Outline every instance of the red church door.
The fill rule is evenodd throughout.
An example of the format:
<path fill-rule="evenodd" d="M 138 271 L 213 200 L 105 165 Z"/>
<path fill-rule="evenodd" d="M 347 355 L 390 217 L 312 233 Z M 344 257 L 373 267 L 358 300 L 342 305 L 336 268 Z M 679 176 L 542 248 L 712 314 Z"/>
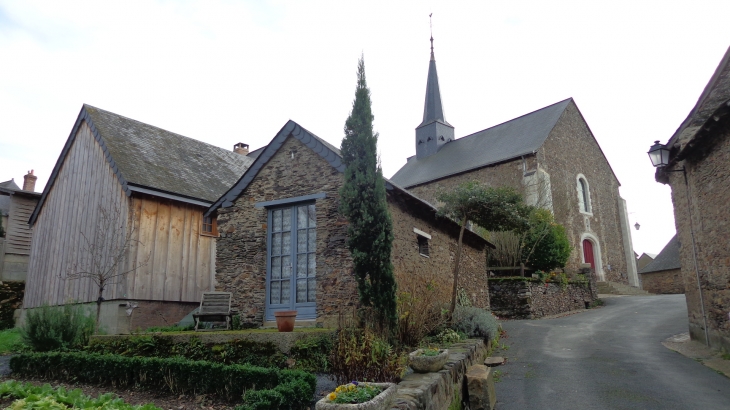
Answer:
<path fill-rule="evenodd" d="M 595 272 L 595 269 L 594 254 L 592 242 L 588 240 L 584 240 L 583 243 L 583 249 L 584 259 L 585 263 L 591 264 L 590 265 L 592 270 Z"/>

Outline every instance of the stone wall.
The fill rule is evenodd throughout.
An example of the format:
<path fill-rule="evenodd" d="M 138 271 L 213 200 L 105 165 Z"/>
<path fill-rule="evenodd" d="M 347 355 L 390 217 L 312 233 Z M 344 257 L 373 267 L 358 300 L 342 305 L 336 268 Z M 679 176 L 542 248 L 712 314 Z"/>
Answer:
<path fill-rule="evenodd" d="M 641 278 L 642 289 L 653 294 L 680 294 L 684 293 L 684 280 L 681 273 L 681 269 L 675 269 L 671 270 L 645 273 L 640 274 Z"/>
<path fill-rule="evenodd" d="M 596 238 L 598 243 L 593 245 L 595 254 L 597 244 L 600 251 L 600 262 L 605 280 L 628 284 L 628 263 L 634 263 L 633 259 L 627 262 L 621 230 L 619 191 L 619 182 L 574 102 L 570 103 L 538 153 L 538 161 L 549 175 L 553 194 L 553 207 L 556 221 L 564 225 L 570 241 L 574 248 L 566 268 L 570 270 L 577 270 L 583 261 L 582 242 L 584 235 L 590 235 Z M 580 212 L 577 184 L 578 173 L 584 175 L 589 186 L 591 214 Z"/>
<path fill-rule="evenodd" d="M 244 325 L 255 327 L 263 324 L 265 311 L 267 240 L 267 209 L 254 207 L 255 203 L 322 193 L 327 196 L 316 200 L 317 245 L 316 320 L 319 326 L 335 326 L 340 313 L 349 314 L 358 305 L 358 299 L 355 280 L 351 273 L 352 261 L 346 242 L 347 221 L 339 212 L 339 189 L 343 181 L 343 175 L 317 154 L 295 139 L 289 137 L 230 208 L 218 209 L 218 231 L 216 269 L 217 290 L 233 292 L 233 305 L 238 308 Z M 430 216 L 419 213 L 417 204 L 408 202 L 393 189 L 387 196 L 394 227 L 393 263 L 398 282 L 415 277 L 438 277 L 445 286 L 449 283 L 455 245 L 454 225 L 444 220 L 436 222 L 432 211 Z M 484 307 L 488 307 L 483 249 L 484 242 L 478 242 L 472 233 L 465 242 L 463 287 L 476 287 L 472 291 L 476 304 Z M 419 256 L 416 236 L 413 227 L 432 235 L 430 246 L 432 254 L 428 257 Z"/>
<path fill-rule="evenodd" d="M 535 280 L 520 278 L 493 279 L 489 280 L 489 286 L 491 309 L 494 314 L 501 318 L 532 319 L 586 308 L 598 296 L 592 291 L 590 283 L 570 282 L 562 287 L 560 283 L 550 282 L 542 283 Z"/>
<path fill-rule="evenodd" d="M 455 175 L 410 188 L 414 194 L 434 204 L 439 193 L 452 189 L 463 182 L 476 180 L 490 186 L 511 186 L 530 196 L 527 184 L 532 179 L 523 179 L 523 173 L 539 170 L 546 179 L 545 188 L 538 187 L 533 189 L 546 189 L 550 192 L 534 194 L 538 203 L 553 210 L 557 222 L 564 225 L 573 250 L 565 268 L 572 272 L 578 271 L 583 262 L 582 240 L 587 236 L 596 243 L 600 255 L 597 268 L 601 268 L 606 280 L 629 284 L 629 262 L 635 275 L 634 259 L 627 261 L 622 235 L 619 209 L 621 205 L 618 188 L 619 184 L 600 148 L 575 105 L 571 102 L 543 145 L 535 154 Z M 577 187 L 577 174 L 583 174 L 589 185 L 592 213 L 582 213 L 580 209 Z"/>
<path fill-rule="evenodd" d="M 703 146 L 704 150 L 696 153 L 674 167 L 686 169 L 691 209 L 688 209 L 688 192 L 682 172 L 669 173 L 676 228 L 680 245 L 680 259 L 688 310 L 690 334 L 693 340 L 705 341 L 704 327 L 693 257 L 691 228 L 694 229 L 697 253 L 697 262 L 704 300 L 711 346 L 730 350 L 730 264 L 730 259 L 728 251 L 728 237 L 730 237 L 730 213 L 727 208 L 730 197 L 730 124 L 726 122 L 712 139 Z"/>

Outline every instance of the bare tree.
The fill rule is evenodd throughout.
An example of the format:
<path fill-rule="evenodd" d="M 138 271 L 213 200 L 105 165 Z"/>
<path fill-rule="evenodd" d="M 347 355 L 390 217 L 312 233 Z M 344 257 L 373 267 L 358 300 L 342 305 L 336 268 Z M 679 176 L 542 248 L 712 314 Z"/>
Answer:
<path fill-rule="evenodd" d="M 101 305 L 104 300 L 103 295 L 104 290 L 121 282 L 127 275 L 143 266 L 148 262 L 149 256 L 143 261 L 139 262 L 131 261 L 131 265 L 124 264 L 128 259 L 131 247 L 142 243 L 134 238 L 135 227 L 132 221 L 128 222 L 126 212 L 115 205 L 108 209 L 99 204 L 97 220 L 92 232 L 88 235 L 81 231 L 78 243 L 81 257 L 67 267 L 66 278 L 70 280 L 89 279 L 94 283 L 98 291 L 97 300 L 96 328 L 98 332 L 99 325 Z"/>

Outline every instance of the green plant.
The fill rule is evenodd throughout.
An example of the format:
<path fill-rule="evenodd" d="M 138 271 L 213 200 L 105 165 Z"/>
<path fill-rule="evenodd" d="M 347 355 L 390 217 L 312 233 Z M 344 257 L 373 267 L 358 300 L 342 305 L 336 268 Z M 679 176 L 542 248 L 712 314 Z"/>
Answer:
<path fill-rule="evenodd" d="M 726 360 L 730 360 L 730 353 L 722 353 L 721 355 L 722 359 Z"/>
<path fill-rule="evenodd" d="M 23 350 L 25 346 L 22 341 L 22 339 L 18 329 L 14 328 L 0 331 L 0 354 L 4 354 L 16 352 Z"/>
<path fill-rule="evenodd" d="M 436 348 L 429 347 L 427 348 L 422 348 L 418 355 L 420 356 L 433 357 L 437 356 L 443 352 L 443 350 Z"/>
<path fill-rule="evenodd" d="M 354 380 L 353 382 L 343 385 L 338 386 L 335 391 L 327 395 L 327 399 L 335 403 L 342 404 L 359 404 L 371 400 L 383 391 L 381 387 L 366 383 L 360 383 Z"/>
<path fill-rule="evenodd" d="M 191 331 L 194 329 L 194 325 L 190 325 L 184 326 L 175 325 L 169 326 L 156 326 L 148 328 L 143 331 L 146 333 L 154 333 L 161 332 L 159 333 L 170 332 L 176 332 Z"/>
<path fill-rule="evenodd" d="M 341 145 L 342 160 L 345 166 L 344 181 L 340 191 L 340 211 L 348 219 L 347 244 L 352 256 L 353 270 L 358 286 L 358 293 L 362 307 L 374 309 L 375 319 L 380 327 L 394 327 L 396 323 L 396 286 L 391 259 L 393 236 L 392 222 L 386 200 L 385 182 L 377 157 L 377 144 L 378 134 L 373 131 L 373 116 L 371 106 L 370 91 L 366 84 L 364 56 L 358 62 L 356 93 L 351 112 L 346 121 L 344 129 L 345 135 Z"/>
<path fill-rule="evenodd" d="M 453 314 L 456 307 L 458 279 L 461 262 L 461 258 L 463 235 L 468 220 L 489 231 L 500 231 L 520 229 L 525 225 L 528 208 L 524 205 L 521 195 L 511 187 L 486 187 L 475 181 L 468 181 L 459 185 L 452 191 L 440 193 L 436 199 L 444 204 L 438 211 L 439 215 L 444 216 L 460 223 L 460 230 L 453 269 L 453 281 L 451 303 L 449 313 Z"/>
<path fill-rule="evenodd" d="M 28 310 L 24 325 L 18 329 L 24 343 L 33 350 L 41 352 L 62 349 L 76 348 L 86 345 L 95 328 L 95 322 L 94 318 L 86 316 L 79 305 L 67 304 L 61 307 L 52 307 L 45 305 L 35 309 Z"/>
<path fill-rule="evenodd" d="M 564 227 L 554 221 L 554 217 L 551 211 L 547 209 L 533 208 L 528 219 L 528 227 L 523 233 L 522 251 L 521 258 L 522 262 L 534 268 L 541 270 L 549 271 L 553 269 L 564 267 L 570 255 L 572 249 Z"/>
<path fill-rule="evenodd" d="M 594 308 L 603 306 L 606 303 L 601 299 L 596 299 L 592 301 L 589 306 L 590 308 Z"/>
<path fill-rule="evenodd" d="M 295 370 L 284 370 L 246 365 L 227 365 L 202 361 L 193 361 L 180 357 L 163 359 L 156 358 L 127 357 L 115 355 L 104 355 L 75 352 L 65 353 L 51 352 L 49 353 L 34 353 L 17 355 L 11 358 L 10 365 L 13 372 L 21 376 L 63 380 L 101 385 L 126 386 L 136 386 L 142 389 L 179 394 L 191 393 L 200 394 L 211 394 L 230 400 L 243 397 L 243 406 L 247 408 L 265 408 L 261 402 L 278 398 L 296 408 L 304 407 L 310 401 L 315 389 L 316 379 L 311 373 Z"/>
<path fill-rule="evenodd" d="M 332 335 L 328 334 L 319 337 L 303 339 L 296 341 L 290 352 L 290 358 L 295 360 L 294 368 L 307 371 L 316 372 L 327 372 L 329 369 L 329 356 L 334 344 Z"/>
<path fill-rule="evenodd" d="M 10 409 L 62 409 L 71 408 L 117 410 L 161 410 L 152 404 L 141 405 L 129 405 L 115 395 L 111 393 L 106 393 L 94 398 L 84 395 L 80 389 L 67 390 L 61 386 L 54 390 L 50 385 L 36 386 L 30 383 L 24 383 L 13 380 L 8 380 L 0 384 L 0 397 L 9 397 L 19 399 L 11 404 Z"/>
<path fill-rule="evenodd" d="M 398 329 L 397 338 L 401 346 L 417 346 L 424 337 L 435 332 L 446 324 L 448 317 L 446 309 L 448 305 L 449 295 L 447 286 L 439 286 L 436 273 L 424 273 L 424 275 L 399 275 L 398 280 L 399 286 L 397 303 L 398 321 Z"/>
<path fill-rule="evenodd" d="M 437 335 L 436 338 L 442 345 L 449 345 L 454 343 L 458 343 L 459 341 L 463 340 L 462 335 L 452 329 L 447 328 Z M 466 336 L 464 333 L 464 339 Z"/>
<path fill-rule="evenodd" d="M 454 311 L 452 325 L 455 330 L 464 332 L 470 337 L 478 337 L 482 338 L 486 341 L 492 340 L 498 337 L 499 328 L 499 324 L 496 318 L 489 311 L 475 307 L 466 307 L 460 306 Z"/>
<path fill-rule="evenodd" d="M 464 288 L 460 288 L 458 292 L 457 299 L 457 303 L 461 306 L 472 306 L 472 303 L 469 297 Z"/>
<path fill-rule="evenodd" d="M 463 404 L 461 394 L 461 387 L 457 384 L 455 384 L 453 389 L 454 391 L 454 397 L 451 402 L 447 410 L 463 410 Z"/>
<path fill-rule="evenodd" d="M 397 351 L 388 343 L 386 339 L 378 335 L 370 328 L 361 329 L 350 327 L 341 327 L 338 331 L 329 361 L 331 373 L 340 384 L 350 380 L 375 380 L 381 382 L 394 382 L 399 380 L 405 370 L 407 356 Z"/>
<path fill-rule="evenodd" d="M 497 383 L 501 381 L 501 377 L 503 374 L 504 373 L 500 370 L 495 370 L 494 373 L 494 382 Z"/>

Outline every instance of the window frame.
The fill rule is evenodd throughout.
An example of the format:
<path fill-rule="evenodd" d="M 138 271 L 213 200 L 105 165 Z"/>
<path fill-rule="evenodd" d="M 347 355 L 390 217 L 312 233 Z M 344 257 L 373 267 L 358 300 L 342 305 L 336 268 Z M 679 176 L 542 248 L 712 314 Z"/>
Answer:
<path fill-rule="evenodd" d="M 419 255 L 430 259 L 430 246 L 429 242 L 432 238 L 431 235 L 419 229 L 414 227 L 413 231 L 417 236 L 417 244 Z M 425 245 L 426 253 L 423 253 L 422 250 Z"/>
<path fill-rule="evenodd" d="M 202 216 L 201 222 L 200 235 L 214 237 L 218 237 L 219 235 L 217 227 L 217 217 L 212 215 L 209 217 Z M 207 224 L 205 219 L 210 219 L 211 223 Z M 206 230 L 206 226 L 210 226 L 211 230 L 209 231 Z"/>
<path fill-rule="evenodd" d="M 576 178 L 576 185 L 578 201 L 579 209 L 580 213 L 591 216 L 593 215 L 592 204 L 590 192 L 590 185 L 586 178 L 583 174 L 578 174 Z"/>

